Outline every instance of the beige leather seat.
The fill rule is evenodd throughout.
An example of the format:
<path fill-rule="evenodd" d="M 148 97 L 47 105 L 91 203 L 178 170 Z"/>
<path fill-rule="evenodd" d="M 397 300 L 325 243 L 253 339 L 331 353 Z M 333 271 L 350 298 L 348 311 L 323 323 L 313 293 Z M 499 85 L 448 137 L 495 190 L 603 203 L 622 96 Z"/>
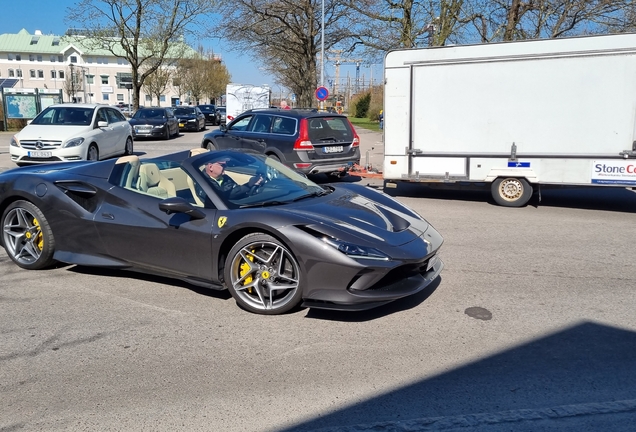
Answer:
<path fill-rule="evenodd" d="M 153 163 L 141 164 L 139 171 L 139 189 L 143 192 L 163 198 L 174 197 L 176 196 L 176 189 L 174 184 L 164 176 L 161 173 L 157 165 Z"/>
<path fill-rule="evenodd" d="M 123 186 L 128 189 L 135 189 L 138 184 L 138 178 L 140 165 L 140 161 L 137 155 L 130 155 L 128 156 L 123 156 L 117 159 L 116 164 L 130 164 L 130 170 L 129 170 L 124 183 Z"/>

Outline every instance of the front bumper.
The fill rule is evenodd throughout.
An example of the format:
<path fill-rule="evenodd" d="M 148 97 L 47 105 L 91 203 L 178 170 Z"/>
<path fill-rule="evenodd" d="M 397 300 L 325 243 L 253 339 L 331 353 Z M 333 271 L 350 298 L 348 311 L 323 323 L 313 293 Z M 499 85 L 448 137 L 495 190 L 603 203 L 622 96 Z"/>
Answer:
<path fill-rule="evenodd" d="M 366 290 L 358 290 L 351 288 L 341 291 L 314 292 L 311 298 L 304 299 L 302 306 L 311 308 L 346 311 L 358 311 L 371 309 L 417 293 L 431 285 L 440 274 L 444 266 L 443 262 L 437 254 L 430 258 L 435 260 L 430 269 L 421 273 L 404 278 L 399 278 L 385 284 L 381 283 L 374 287 Z"/>
<path fill-rule="evenodd" d="M 41 152 L 37 157 L 33 157 L 34 152 L 33 150 L 29 150 L 19 147 L 9 146 L 11 161 L 19 165 L 24 164 L 42 164 L 56 162 L 72 162 L 84 160 L 86 157 L 87 150 L 86 146 L 82 145 L 80 146 L 65 148 L 57 148 L 44 150 L 50 154 L 43 157 Z"/>
<path fill-rule="evenodd" d="M 160 128 L 144 129 L 137 129 L 133 126 L 133 138 L 142 138 L 161 137 L 165 136 L 166 126 Z"/>
<path fill-rule="evenodd" d="M 179 122 L 179 129 L 183 131 L 197 131 L 199 130 L 198 123 L 196 122 Z"/>

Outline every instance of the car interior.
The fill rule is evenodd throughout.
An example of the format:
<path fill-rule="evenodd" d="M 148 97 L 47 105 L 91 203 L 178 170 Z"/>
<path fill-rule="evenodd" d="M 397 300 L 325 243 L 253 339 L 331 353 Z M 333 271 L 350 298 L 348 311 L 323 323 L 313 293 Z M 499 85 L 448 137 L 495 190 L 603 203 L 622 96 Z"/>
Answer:
<path fill-rule="evenodd" d="M 163 199 L 173 197 L 182 197 L 191 204 L 200 207 L 205 207 L 203 200 L 198 196 L 196 182 L 179 166 L 174 167 L 160 168 L 160 164 L 149 161 L 141 161 L 137 155 L 119 157 L 115 164 L 127 164 L 121 172 L 121 178 L 111 180 L 111 182 L 129 190 Z M 249 181 L 250 175 L 226 170 L 225 173 L 231 177 L 238 184 L 244 184 Z M 209 151 L 202 148 L 198 148 L 190 150 L 190 156 Z"/>

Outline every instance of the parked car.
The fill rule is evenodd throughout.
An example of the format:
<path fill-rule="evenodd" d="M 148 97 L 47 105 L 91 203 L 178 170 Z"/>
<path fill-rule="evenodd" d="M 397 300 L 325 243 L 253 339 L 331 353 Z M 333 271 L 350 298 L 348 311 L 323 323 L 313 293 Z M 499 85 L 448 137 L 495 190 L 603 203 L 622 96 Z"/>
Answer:
<path fill-rule="evenodd" d="M 195 107 L 178 107 L 174 108 L 174 113 L 178 120 L 179 129 L 186 131 L 195 131 L 197 132 L 206 128 L 206 117 L 198 107 L 194 106 Z"/>
<path fill-rule="evenodd" d="M 153 108 L 141 108 L 135 112 L 129 121 L 132 127 L 134 138 L 146 138 L 161 137 L 167 140 L 171 137 L 179 134 L 179 123 L 172 109 L 168 108 L 155 107 Z"/>
<path fill-rule="evenodd" d="M 216 107 L 215 113 L 216 115 L 216 125 L 225 124 L 226 122 L 226 108 L 225 106 Z"/>
<path fill-rule="evenodd" d="M 212 104 L 202 104 L 204 105 L 199 105 L 197 106 L 205 116 L 206 118 L 206 123 L 208 123 L 214 125 L 218 125 L 216 113 L 216 106 Z"/>
<path fill-rule="evenodd" d="M 19 165 L 55 162 L 89 160 L 94 161 L 122 154 L 129 155 L 133 153 L 133 140 L 131 127 L 124 115 L 117 108 L 98 104 L 68 104 L 50 105 L 38 115 L 25 127 L 11 139 L 9 149 L 12 161 Z"/>
<path fill-rule="evenodd" d="M 25 270 L 38 270 L 53 266 L 57 262 L 87 266 L 125 269 L 175 278 L 200 286 L 229 292 L 243 309 L 260 314 L 282 314 L 299 306 L 338 310 L 365 310 L 420 292 L 438 278 L 444 264 L 438 253 L 444 239 L 429 223 L 415 212 L 382 192 L 358 184 L 345 182 L 319 186 L 298 173 L 263 155 L 234 151 L 207 152 L 202 148 L 145 159 L 134 155 L 101 162 L 67 164 L 48 170 L 31 167 L 9 170 L 0 174 L 0 235 L 5 252 L 15 265 Z M 240 195 L 227 193 L 229 188 L 243 189 Z M 222 185 L 210 175 L 223 176 Z M 260 178 L 250 187 L 250 178 Z"/>
<path fill-rule="evenodd" d="M 257 110 L 248 110 L 226 125 L 221 125 L 218 129 L 204 135 L 201 146 L 210 149 L 248 148 L 276 159 L 288 166 L 306 174 L 325 173 L 329 175 L 342 176 L 355 164 L 360 163 L 359 137 L 346 116 L 337 114 L 307 110 L 259 109 Z"/>

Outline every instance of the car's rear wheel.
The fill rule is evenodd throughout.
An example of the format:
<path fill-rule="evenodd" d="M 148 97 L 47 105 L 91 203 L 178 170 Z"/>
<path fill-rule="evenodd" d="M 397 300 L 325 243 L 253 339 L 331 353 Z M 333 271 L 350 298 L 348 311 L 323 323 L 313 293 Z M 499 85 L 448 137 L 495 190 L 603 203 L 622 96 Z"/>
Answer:
<path fill-rule="evenodd" d="M 87 153 L 87 160 L 90 161 L 98 161 L 99 159 L 99 151 L 97 145 L 93 143 L 89 147 Z"/>
<path fill-rule="evenodd" d="M 207 141 L 206 143 L 206 147 L 209 151 L 213 151 L 218 149 L 217 148 L 212 141 Z"/>
<path fill-rule="evenodd" d="M 132 155 L 133 153 L 133 141 L 131 137 L 128 137 L 126 141 L 125 150 L 124 154 L 127 155 Z"/>
<path fill-rule="evenodd" d="M 225 264 L 224 276 L 225 282 L 230 292 L 239 306 L 253 313 L 272 315 L 288 312 L 299 305 L 302 297 L 302 277 L 299 264 L 294 256 L 286 246 L 272 236 L 262 233 L 252 233 L 242 238 L 231 250 Z"/>
<path fill-rule="evenodd" d="M 27 201 L 19 200 L 8 206 L 2 216 L 3 238 L 3 245 L 10 258 L 20 267 L 33 270 L 45 268 L 54 263 L 53 256 L 55 244 L 54 238 L 48 222 L 39 208 Z"/>
<path fill-rule="evenodd" d="M 520 207 L 528 203 L 533 193 L 533 187 L 523 178 L 516 178 L 498 178 L 491 184 L 491 191 L 493 198 L 497 204 L 508 207 Z"/>

